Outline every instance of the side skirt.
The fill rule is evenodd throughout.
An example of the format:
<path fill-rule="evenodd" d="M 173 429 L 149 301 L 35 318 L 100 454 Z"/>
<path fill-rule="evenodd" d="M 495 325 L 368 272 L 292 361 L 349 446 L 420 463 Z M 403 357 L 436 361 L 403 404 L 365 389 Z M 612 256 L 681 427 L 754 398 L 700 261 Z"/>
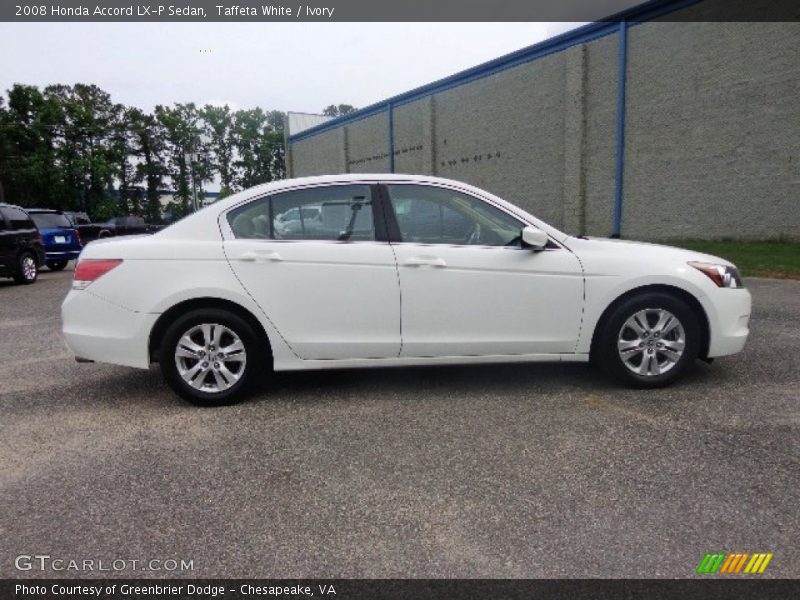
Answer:
<path fill-rule="evenodd" d="M 357 368 L 438 365 L 487 364 L 510 363 L 561 362 L 573 362 L 582 363 L 589 362 L 589 353 L 584 354 L 540 354 L 506 355 L 464 356 L 428 357 L 397 357 L 391 358 L 324 360 L 304 360 L 303 359 L 275 361 L 274 371 L 315 370 Z"/>

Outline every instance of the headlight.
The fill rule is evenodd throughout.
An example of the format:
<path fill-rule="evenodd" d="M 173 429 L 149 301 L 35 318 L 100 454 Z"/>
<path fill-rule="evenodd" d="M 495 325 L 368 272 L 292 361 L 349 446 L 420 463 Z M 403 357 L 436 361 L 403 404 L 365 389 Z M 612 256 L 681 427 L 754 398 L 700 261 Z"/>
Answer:
<path fill-rule="evenodd" d="M 742 288 L 743 286 L 739 272 L 735 267 L 701 262 L 696 262 L 692 261 L 687 264 L 700 271 L 710 278 L 718 287 L 731 288 Z"/>

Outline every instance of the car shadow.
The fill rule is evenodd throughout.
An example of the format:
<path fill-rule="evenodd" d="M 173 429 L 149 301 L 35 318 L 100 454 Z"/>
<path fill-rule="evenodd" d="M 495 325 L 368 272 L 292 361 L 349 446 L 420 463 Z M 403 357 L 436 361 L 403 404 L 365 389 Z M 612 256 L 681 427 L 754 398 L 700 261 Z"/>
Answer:
<path fill-rule="evenodd" d="M 271 374 L 251 391 L 241 404 L 271 403 L 312 405 L 333 402 L 349 402 L 367 398 L 392 398 L 402 401 L 440 397 L 515 397 L 529 395 L 545 398 L 599 395 L 608 398 L 636 398 L 663 401 L 664 393 L 649 394 L 619 385 L 607 378 L 599 369 L 585 363 L 514 363 L 516 364 L 450 365 L 280 372 Z M 59 406 L 71 403 L 98 407 L 127 406 L 162 408 L 192 408 L 189 404 L 173 393 L 162 378 L 157 365 L 145 370 L 98 364 L 92 364 L 79 367 L 94 370 L 80 385 L 60 395 Z M 698 361 L 676 382 L 668 388 L 670 397 L 679 396 L 689 389 L 699 396 L 726 379 L 726 374 Z"/>

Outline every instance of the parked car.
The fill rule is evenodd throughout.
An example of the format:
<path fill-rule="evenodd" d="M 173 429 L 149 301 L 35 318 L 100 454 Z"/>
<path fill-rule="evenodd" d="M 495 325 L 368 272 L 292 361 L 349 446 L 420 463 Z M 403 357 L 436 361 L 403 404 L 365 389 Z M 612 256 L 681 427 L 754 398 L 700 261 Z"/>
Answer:
<path fill-rule="evenodd" d="M 93 223 L 86 212 L 66 211 L 64 213 L 75 228 L 79 231 L 80 237 L 84 245 L 96 239 L 126 235 L 134 235 L 154 233 L 162 228 L 162 226 L 147 224 L 142 217 L 130 216 L 115 217 L 100 223 Z"/>
<path fill-rule="evenodd" d="M 99 231 L 98 238 L 115 237 L 115 236 L 149 234 L 154 233 L 160 229 L 160 226 L 147 224 L 142 217 L 130 216 L 124 216 L 110 219 L 103 223 L 99 224 Z"/>
<path fill-rule="evenodd" d="M 59 271 L 64 269 L 70 260 L 77 259 L 83 247 L 78 231 L 64 214 L 60 211 L 45 209 L 28 209 L 28 213 L 38 228 L 41 235 L 46 257 L 46 265 L 52 271 Z"/>
<path fill-rule="evenodd" d="M 69 219 L 73 227 L 78 231 L 82 244 L 85 245 L 98 238 L 103 230 L 103 226 L 92 222 L 86 212 L 64 211 L 64 215 Z"/>
<path fill-rule="evenodd" d="M 78 358 L 144 368 L 157 361 L 168 384 L 182 397 L 201 405 L 234 401 L 267 371 L 502 362 L 595 362 L 624 384 L 648 389 L 671 383 L 698 358 L 706 360 L 739 352 L 747 339 L 751 300 L 735 266 L 721 258 L 660 245 L 569 236 L 486 191 L 455 181 L 426 176 L 357 174 L 278 181 L 230 196 L 149 237 L 97 241 L 86 248 L 75 270 L 73 286 L 62 305 L 63 333 L 69 346 Z M 292 207 L 319 206 L 321 221 L 310 230 L 281 231 L 272 220 Z"/>
<path fill-rule="evenodd" d="M 45 256 L 39 233 L 35 224 L 25 210 L 18 206 L 6 204 L 0 204 L 0 276 L 13 278 L 17 283 L 28 284 L 35 282 L 38 276 L 39 267 L 44 264 Z"/>

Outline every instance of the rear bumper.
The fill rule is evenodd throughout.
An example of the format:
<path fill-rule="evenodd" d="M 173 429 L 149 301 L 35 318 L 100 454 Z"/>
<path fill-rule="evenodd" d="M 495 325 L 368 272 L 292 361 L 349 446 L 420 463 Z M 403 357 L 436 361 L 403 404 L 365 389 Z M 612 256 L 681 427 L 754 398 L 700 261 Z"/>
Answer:
<path fill-rule="evenodd" d="M 742 350 L 749 334 L 749 322 L 752 304 L 751 295 L 746 289 L 734 289 L 718 288 L 710 295 L 701 300 L 709 320 L 710 332 L 708 358 L 735 354 Z"/>
<path fill-rule="evenodd" d="M 46 260 L 70 260 L 77 259 L 80 254 L 81 250 L 80 249 L 76 250 L 50 251 L 45 251 Z"/>
<path fill-rule="evenodd" d="M 109 363 L 139 368 L 149 368 L 149 336 L 159 314 L 136 312 L 123 308 L 94 295 L 88 290 L 71 290 L 63 302 L 61 308 L 64 337 L 68 348 L 75 356 L 85 360 Z"/>

